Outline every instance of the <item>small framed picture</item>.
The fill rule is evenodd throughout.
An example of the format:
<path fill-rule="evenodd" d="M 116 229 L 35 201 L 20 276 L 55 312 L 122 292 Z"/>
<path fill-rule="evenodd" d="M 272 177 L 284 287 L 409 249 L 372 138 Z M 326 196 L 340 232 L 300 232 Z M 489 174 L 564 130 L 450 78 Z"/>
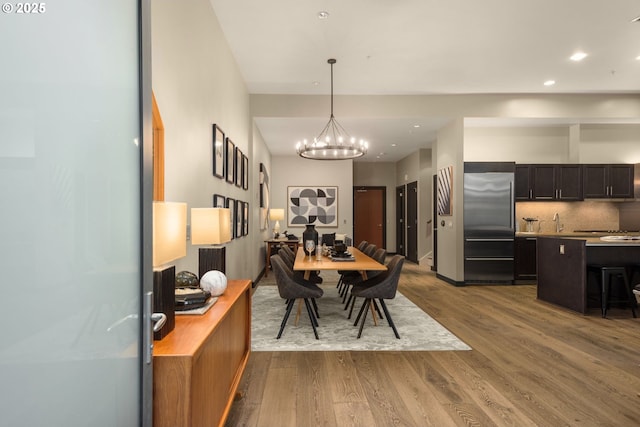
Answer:
<path fill-rule="evenodd" d="M 247 236 L 249 233 L 249 203 L 244 201 L 243 206 L 243 236 Z"/>
<path fill-rule="evenodd" d="M 226 140 L 225 159 L 226 181 L 230 183 L 235 183 L 235 144 L 227 136 Z"/>
<path fill-rule="evenodd" d="M 242 237 L 243 235 L 243 221 L 244 209 L 243 202 L 240 200 L 236 200 L 236 212 L 235 233 L 236 237 Z"/>
<path fill-rule="evenodd" d="M 242 178 L 243 180 L 242 168 L 243 154 L 241 150 L 237 147 L 235 149 L 234 161 L 235 159 L 235 185 L 239 187 L 242 187 Z"/>
<path fill-rule="evenodd" d="M 225 162 L 225 135 L 218 125 L 213 124 L 213 175 L 220 178 L 224 178 L 225 176 L 224 166 Z"/>
<path fill-rule="evenodd" d="M 235 234 L 236 230 L 236 214 L 237 216 L 236 207 L 236 201 L 232 198 L 226 198 L 225 207 L 229 209 L 230 211 L 230 221 L 231 239 L 236 239 L 234 238 L 239 237 Z"/>
<path fill-rule="evenodd" d="M 214 194 L 213 197 L 213 207 L 216 208 L 225 208 L 225 197 L 223 196 L 218 194 Z"/>
<path fill-rule="evenodd" d="M 243 154 L 242 159 L 242 187 L 244 190 L 248 190 L 249 184 L 249 172 L 248 157 Z"/>

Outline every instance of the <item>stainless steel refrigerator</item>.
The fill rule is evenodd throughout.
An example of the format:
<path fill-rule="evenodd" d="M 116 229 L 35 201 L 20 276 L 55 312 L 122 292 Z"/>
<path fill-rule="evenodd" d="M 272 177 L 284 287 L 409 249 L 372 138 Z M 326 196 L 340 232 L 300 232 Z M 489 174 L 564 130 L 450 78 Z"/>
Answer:
<path fill-rule="evenodd" d="M 464 273 L 465 283 L 513 283 L 514 276 L 515 210 L 514 185 L 515 163 L 509 162 L 467 162 L 464 166 Z"/>

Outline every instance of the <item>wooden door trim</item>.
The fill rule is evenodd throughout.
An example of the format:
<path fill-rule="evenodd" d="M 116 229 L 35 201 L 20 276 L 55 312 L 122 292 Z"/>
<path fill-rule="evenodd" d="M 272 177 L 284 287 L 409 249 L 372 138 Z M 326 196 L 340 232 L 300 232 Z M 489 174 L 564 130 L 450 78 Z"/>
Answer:
<path fill-rule="evenodd" d="M 152 115 L 153 137 L 153 201 L 164 201 L 164 126 L 154 94 L 152 93 Z"/>

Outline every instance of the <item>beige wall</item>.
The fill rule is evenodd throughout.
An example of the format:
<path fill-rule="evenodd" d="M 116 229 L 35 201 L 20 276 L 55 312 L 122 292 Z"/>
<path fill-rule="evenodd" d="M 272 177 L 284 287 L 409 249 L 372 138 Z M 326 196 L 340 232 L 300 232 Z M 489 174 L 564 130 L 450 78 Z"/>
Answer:
<path fill-rule="evenodd" d="M 396 163 L 382 162 L 353 162 L 354 186 L 377 186 L 386 187 L 386 248 L 388 252 L 394 252 L 397 250 L 396 245 L 396 224 L 397 222 L 395 204 L 395 189 Z"/>
<path fill-rule="evenodd" d="M 177 2 L 169 0 L 155 0 L 152 5 L 152 84 L 165 127 L 165 200 L 187 202 L 188 208 L 212 206 L 212 195 L 218 194 L 249 202 L 252 209 L 257 206 L 257 163 L 268 160 L 269 154 L 259 138 L 255 148 L 251 141 L 252 133 L 249 104 L 249 95 L 241 75 L 222 33 L 208 0 L 194 0 L 187 2 Z M 218 124 L 234 142 L 250 159 L 250 186 L 247 192 L 212 175 L 212 123 Z M 255 235 L 256 220 L 253 214 L 249 225 L 254 236 L 239 238 L 227 244 L 226 267 L 227 277 L 255 279 L 262 266 L 248 259 L 245 254 L 257 252 L 263 243 Z M 174 262 L 177 270 L 198 271 L 197 248 L 187 243 L 187 257 Z"/>
<path fill-rule="evenodd" d="M 353 222 L 353 201 L 352 197 L 353 177 L 353 160 L 327 161 L 320 161 L 305 159 L 295 156 L 273 156 L 271 172 L 271 207 L 287 209 L 287 186 L 338 186 L 338 227 L 317 227 L 318 233 L 343 233 L 352 236 Z M 285 213 L 285 221 L 281 222 L 281 231 L 287 230 L 291 233 L 301 237 L 304 227 L 298 226 L 288 226 Z"/>

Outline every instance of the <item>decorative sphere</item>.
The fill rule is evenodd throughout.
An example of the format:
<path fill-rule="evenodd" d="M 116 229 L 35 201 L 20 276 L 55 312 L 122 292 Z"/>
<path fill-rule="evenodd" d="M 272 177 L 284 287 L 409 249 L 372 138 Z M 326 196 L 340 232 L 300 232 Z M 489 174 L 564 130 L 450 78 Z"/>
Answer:
<path fill-rule="evenodd" d="M 179 288 L 198 288 L 198 279 L 197 275 L 191 272 L 187 271 L 182 271 L 176 274 L 175 282 L 175 286 Z"/>
<path fill-rule="evenodd" d="M 200 287 L 204 290 L 210 292 L 211 296 L 219 296 L 223 294 L 227 287 L 227 279 L 225 275 L 220 271 L 216 270 L 212 270 L 205 273 L 202 277 L 200 281 Z"/>

